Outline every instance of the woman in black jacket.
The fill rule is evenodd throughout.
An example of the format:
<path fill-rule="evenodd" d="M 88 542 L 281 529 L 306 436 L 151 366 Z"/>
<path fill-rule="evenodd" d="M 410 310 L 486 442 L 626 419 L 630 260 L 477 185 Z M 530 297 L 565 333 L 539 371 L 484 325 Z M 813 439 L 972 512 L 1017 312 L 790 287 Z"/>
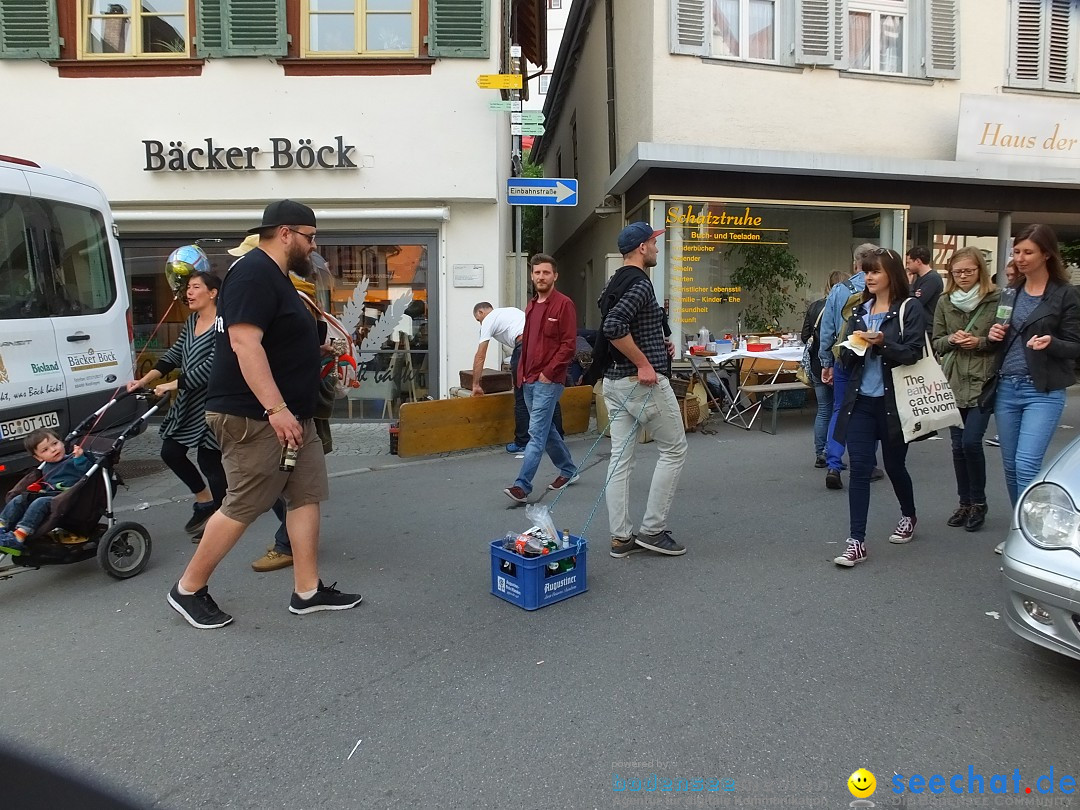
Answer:
<path fill-rule="evenodd" d="M 849 379 L 835 432 L 838 441 L 846 442 L 851 468 L 848 490 L 850 525 L 846 551 L 834 559 L 836 565 L 851 567 L 866 560 L 865 535 L 870 496 L 870 476 L 874 465 L 876 444 L 881 443 L 884 467 L 900 505 L 901 517 L 889 540 L 894 543 L 907 543 L 914 537 L 916 514 L 912 481 L 906 467 L 907 449 L 897 411 L 891 376 L 893 367 L 915 364 L 923 355 L 926 328 L 924 308 L 910 296 L 903 258 L 893 250 L 881 248 L 863 259 L 861 267 L 866 276 L 863 304 L 848 322 L 849 339 L 844 342 L 840 360 L 848 370 Z"/>
<path fill-rule="evenodd" d="M 996 393 L 994 409 L 1009 497 L 1014 507 L 1020 495 L 1037 475 L 1065 405 L 1065 388 L 1075 382 L 1075 363 L 1080 354 L 1080 297 L 1070 284 L 1059 253 L 1056 235 L 1048 226 L 1035 224 L 1026 227 L 1015 238 L 1012 254 L 1019 274 L 1011 285 L 1017 292 L 1014 306 L 1008 323 L 992 325 L 988 335 L 989 341 L 998 344 Z"/>

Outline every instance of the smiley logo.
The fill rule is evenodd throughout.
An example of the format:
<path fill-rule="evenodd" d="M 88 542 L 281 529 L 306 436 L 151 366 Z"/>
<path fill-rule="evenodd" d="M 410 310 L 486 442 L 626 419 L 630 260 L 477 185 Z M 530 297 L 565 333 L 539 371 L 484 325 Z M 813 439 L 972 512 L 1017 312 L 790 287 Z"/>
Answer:
<path fill-rule="evenodd" d="M 864 798 L 873 794 L 876 788 L 876 780 L 873 774 L 864 768 L 860 768 L 851 774 L 847 782 L 848 788 L 851 794 L 857 798 Z"/>

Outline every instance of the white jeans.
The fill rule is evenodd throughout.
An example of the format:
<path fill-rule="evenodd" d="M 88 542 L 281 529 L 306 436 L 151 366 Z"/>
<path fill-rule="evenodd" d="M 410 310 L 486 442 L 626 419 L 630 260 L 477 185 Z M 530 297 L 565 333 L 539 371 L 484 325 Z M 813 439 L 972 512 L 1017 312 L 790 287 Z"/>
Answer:
<path fill-rule="evenodd" d="M 603 383 L 604 397 L 610 418 L 611 452 L 606 493 L 611 537 L 625 539 L 633 534 L 629 511 L 629 477 L 633 468 L 638 426 L 648 431 L 661 453 L 653 475 L 648 499 L 640 530 L 642 534 L 655 535 L 667 530 L 667 520 L 686 455 L 687 441 L 678 402 L 666 377 L 659 376 L 657 385 L 650 388 L 639 384 L 636 377 L 615 380 L 605 379 Z"/>

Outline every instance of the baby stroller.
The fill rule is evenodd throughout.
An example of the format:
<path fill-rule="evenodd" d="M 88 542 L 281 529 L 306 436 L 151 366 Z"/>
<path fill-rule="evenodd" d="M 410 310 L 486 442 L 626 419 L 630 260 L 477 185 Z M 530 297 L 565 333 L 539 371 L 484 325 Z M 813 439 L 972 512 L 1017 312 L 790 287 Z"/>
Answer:
<path fill-rule="evenodd" d="M 146 528 L 137 522 L 116 522 L 113 511 L 113 499 L 117 486 L 123 483 L 116 470 L 124 443 L 144 430 L 147 419 L 158 410 L 161 400 L 150 391 L 140 389 L 130 393 L 123 391 L 85 419 L 64 438 L 66 448 L 82 436 L 87 436 L 86 449 L 94 454 L 94 462 L 82 478 L 52 499 L 49 515 L 32 536 L 26 539 L 25 548 L 19 556 L 0 555 L 0 577 L 8 576 L 16 569 L 35 569 L 48 565 L 60 565 L 79 562 L 96 557 L 106 574 L 119 579 L 132 578 L 145 568 L 151 553 L 151 538 Z M 147 404 L 148 409 L 123 430 L 110 445 L 102 449 L 93 449 L 91 432 L 102 416 L 111 406 L 128 396 L 134 396 Z M 33 492 L 42 472 L 35 468 L 21 479 L 6 496 L 7 501 L 24 492 Z"/>

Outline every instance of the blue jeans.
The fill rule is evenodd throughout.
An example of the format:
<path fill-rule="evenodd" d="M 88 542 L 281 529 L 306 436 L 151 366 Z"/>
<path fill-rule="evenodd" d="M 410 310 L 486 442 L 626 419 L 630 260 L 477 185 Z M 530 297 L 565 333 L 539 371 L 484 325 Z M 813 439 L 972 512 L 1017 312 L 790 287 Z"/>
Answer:
<path fill-rule="evenodd" d="M 577 471 L 564 440 L 552 423 L 554 412 L 564 388 L 564 384 L 534 382 L 523 385 L 523 393 L 529 413 L 529 440 L 525 450 L 523 463 L 515 484 L 528 493 L 532 491 L 532 481 L 545 450 L 561 475 L 568 478 L 574 476 Z"/>
<path fill-rule="evenodd" d="M 843 459 L 845 450 L 844 445 L 838 442 L 833 438 L 840 409 L 843 403 L 848 378 L 845 369 L 838 364 L 833 366 L 833 403 L 832 414 L 828 424 L 826 444 L 826 453 L 827 467 L 831 470 L 840 470 L 844 468 Z"/>
<path fill-rule="evenodd" d="M 875 464 L 876 446 L 880 440 L 884 467 L 900 506 L 902 516 L 916 518 L 912 481 L 906 467 L 907 444 L 890 442 L 886 414 L 885 397 L 858 397 L 855 401 L 847 426 L 847 448 L 851 465 L 848 490 L 849 500 L 850 538 L 865 542 L 866 527 L 870 498 L 870 476 Z"/>
<path fill-rule="evenodd" d="M 1044 456 L 1062 414 L 1066 398 L 1064 389 L 1041 393 L 1035 389 L 1030 378 L 1009 377 L 1000 378 L 996 396 L 994 413 L 997 425 L 1006 483 L 1011 503 L 1015 505 L 1020 495 L 1036 477 L 1042 465 Z"/>
<path fill-rule="evenodd" d="M 823 456 L 828 438 L 830 421 L 834 408 L 833 396 L 834 396 L 833 386 L 815 380 L 814 384 L 815 396 L 817 403 L 817 412 L 814 424 L 814 436 L 815 456 Z"/>
<path fill-rule="evenodd" d="M 55 495 L 39 495 L 32 500 L 29 493 L 24 493 L 15 497 L 5 505 L 0 514 L 0 520 L 7 531 L 12 531 L 16 528 L 23 530 L 28 536 L 32 535 L 48 516 L 52 499 Z"/>
<path fill-rule="evenodd" d="M 521 343 L 517 342 L 512 352 L 510 359 L 510 369 L 512 377 L 515 402 L 514 408 L 515 426 L 515 433 L 514 442 L 520 447 L 525 447 L 529 440 L 529 411 L 525 401 L 523 389 L 517 385 L 517 372 L 521 351 Z M 557 402 L 553 418 L 555 428 L 561 436 L 565 435 L 562 423 L 561 407 Z"/>
<path fill-rule="evenodd" d="M 284 499 L 279 497 L 272 506 L 272 510 L 281 523 L 275 533 L 275 538 L 274 550 L 282 554 L 292 556 L 291 544 L 286 527 L 286 505 Z"/>
<path fill-rule="evenodd" d="M 961 504 L 984 504 L 986 500 L 985 492 L 986 472 L 983 438 L 988 425 L 990 414 L 984 413 L 977 407 L 959 409 L 963 422 L 963 427 L 950 427 L 954 467 L 957 483 L 957 493 Z"/>

